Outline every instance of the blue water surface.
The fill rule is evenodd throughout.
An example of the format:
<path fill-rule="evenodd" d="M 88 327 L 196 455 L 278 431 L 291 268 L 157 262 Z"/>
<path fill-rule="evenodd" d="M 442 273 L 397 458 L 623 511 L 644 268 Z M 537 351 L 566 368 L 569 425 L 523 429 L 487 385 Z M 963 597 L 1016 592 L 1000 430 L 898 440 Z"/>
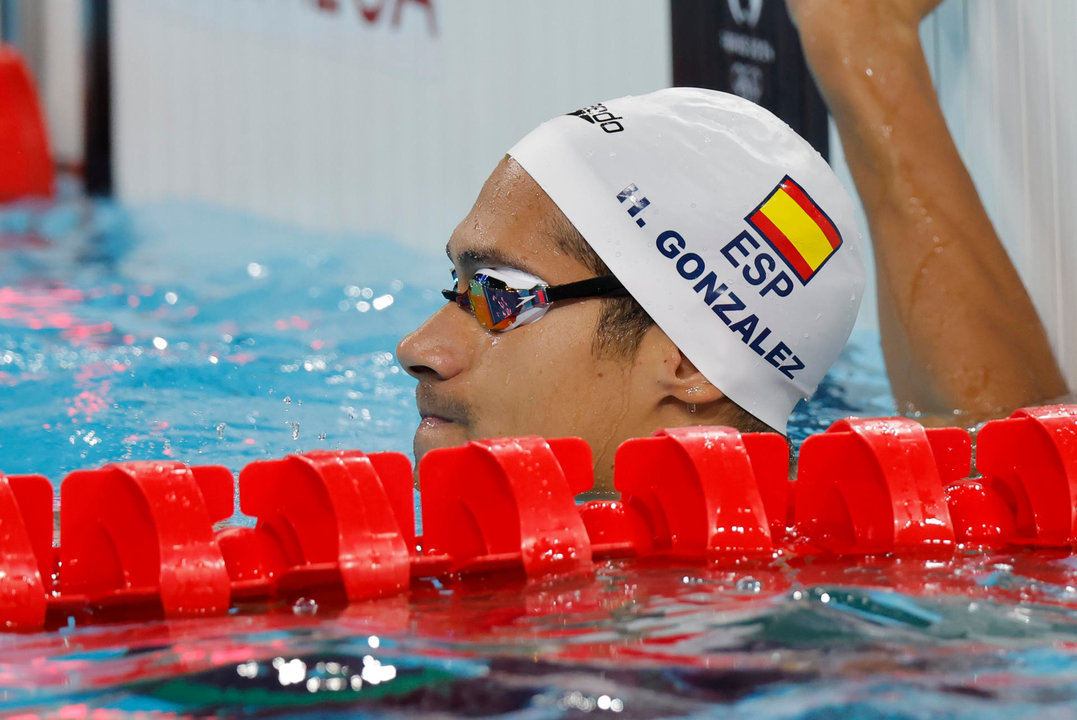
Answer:
<path fill-rule="evenodd" d="M 599 563 L 592 576 L 527 582 L 511 578 L 430 581 L 415 585 L 408 594 L 347 606 L 319 597 L 235 610 L 225 617 L 169 621 L 116 616 L 29 634 L 0 634 L 0 713 L 63 717 L 401 717 L 428 713 L 439 717 L 1026 718 L 1077 717 L 1077 568 L 1068 553 L 980 554 L 940 559 L 819 559 L 656 567 L 624 560 Z M 254 460 L 319 448 L 408 451 L 415 423 L 414 384 L 394 363 L 395 342 L 443 302 L 438 292 L 448 276 L 445 258 L 402 247 L 386 238 L 313 233 L 191 201 L 128 207 L 83 198 L 69 188 L 57 203 L 11 205 L 0 213 L 0 404 L 0 471 L 45 474 L 56 486 L 69 471 L 127 459 L 170 459 L 239 469 Z M 813 401 L 799 406 L 790 429 L 795 442 L 848 414 L 885 415 L 893 412 L 875 335 L 858 332 Z"/>
<path fill-rule="evenodd" d="M 164 203 L 127 210 L 108 203 L 75 199 L 47 210 L 23 205 L 0 214 L 0 237 L 5 259 L 0 269 L 0 399 L 6 417 L 0 445 L 0 468 L 7 473 L 41 472 L 56 481 L 69 471 L 118 460 L 171 458 L 194 464 L 221 464 L 236 470 L 252 460 L 317 448 L 410 451 L 410 437 L 417 420 L 412 383 L 394 361 L 398 338 L 442 301 L 437 291 L 445 273 L 445 262 L 376 237 L 313 234 L 198 203 Z"/>

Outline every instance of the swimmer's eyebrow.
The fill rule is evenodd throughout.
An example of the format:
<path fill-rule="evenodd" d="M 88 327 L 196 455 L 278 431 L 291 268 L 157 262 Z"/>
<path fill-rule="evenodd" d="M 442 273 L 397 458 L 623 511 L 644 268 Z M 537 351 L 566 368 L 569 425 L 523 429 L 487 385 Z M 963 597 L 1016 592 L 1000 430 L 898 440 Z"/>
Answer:
<path fill-rule="evenodd" d="M 447 244 L 446 254 L 451 262 L 459 268 L 462 274 L 468 274 L 480 268 L 497 266 L 518 268 L 525 271 L 529 271 L 519 259 L 497 251 L 466 250 L 454 257 Z"/>

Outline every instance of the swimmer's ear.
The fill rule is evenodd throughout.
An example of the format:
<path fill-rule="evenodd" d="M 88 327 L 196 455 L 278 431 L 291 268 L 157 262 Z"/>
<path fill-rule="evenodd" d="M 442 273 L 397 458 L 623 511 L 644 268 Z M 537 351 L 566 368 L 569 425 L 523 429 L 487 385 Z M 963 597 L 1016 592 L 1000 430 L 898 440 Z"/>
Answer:
<path fill-rule="evenodd" d="M 665 405 L 671 400 L 684 405 L 704 405 L 720 400 L 725 397 L 721 391 L 707 380 L 697 368 L 657 325 L 652 325 L 646 332 L 637 351 L 636 361 L 651 369 L 645 375 L 648 388 L 655 388 L 660 396 L 655 400 Z"/>
<path fill-rule="evenodd" d="M 677 348 L 678 361 L 673 374 L 673 378 L 669 385 L 670 395 L 676 399 L 687 404 L 706 404 L 722 399 L 725 395 L 716 386 L 709 382 L 690 360 Z"/>

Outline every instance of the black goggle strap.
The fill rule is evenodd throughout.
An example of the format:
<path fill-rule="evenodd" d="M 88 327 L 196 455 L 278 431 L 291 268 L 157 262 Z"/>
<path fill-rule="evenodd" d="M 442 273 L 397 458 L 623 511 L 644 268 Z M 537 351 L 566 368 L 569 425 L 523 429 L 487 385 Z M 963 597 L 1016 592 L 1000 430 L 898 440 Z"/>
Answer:
<path fill-rule="evenodd" d="M 531 292 L 535 293 L 537 304 L 547 304 L 561 300 L 585 298 L 628 295 L 628 291 L 613 274 L 602 276 L 556 286 L 539 286 L 529 289 L 516 289 L 520 292 Z M 459 292 L 447 289 L 440 291 L 447 301 L 454 302 L 464 309 L 470 308 L 469 290 Z"/>
<path fill-rule="evenodd" d="M 449 289 L 444 289 L 440 292 L 446 300 L 456 303 L 459 306 L 464 309 L 470 309 L 470 299 L 467 291 L 459 292 Z"/>
<path fill-rule="evenodd" d="M 463 309 L 470 310 L 470 302 L 469 293 L 467 289 L 461 292 L 450 289 L 444 289 L 440 292 L 446 300 L 453 302 Z M 452 269 L 451 274 L 455 286 L 458 282 L 457 272 Z"/>
<path fill-rule="evenodd" d="M 552 303 L 560 300 L 624 295 L 628 295 L 628 291 L 613 274 L 602 276 L 556 286 L 550 286 L 545 289 L 546 301 Z"/>

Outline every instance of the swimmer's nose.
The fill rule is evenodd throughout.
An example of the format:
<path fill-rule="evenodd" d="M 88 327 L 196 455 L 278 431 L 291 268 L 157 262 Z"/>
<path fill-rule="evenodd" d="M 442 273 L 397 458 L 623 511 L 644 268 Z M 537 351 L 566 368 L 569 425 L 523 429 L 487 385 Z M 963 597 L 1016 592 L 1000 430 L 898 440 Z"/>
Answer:
<path fill-rule="evenodd" d="M 431 379 L 446 380 L 462 372 L 466 366 L 466 351 L 463 340 L 468 327 L 462 325 L 467 322 L 475 324 L 475 320 L 465 311 L 451 303 L 447 303 L 430 317 L 418 328 L 403 338 L 397 345 L 397 357 L 404 370 L 417 379 Z"/>

